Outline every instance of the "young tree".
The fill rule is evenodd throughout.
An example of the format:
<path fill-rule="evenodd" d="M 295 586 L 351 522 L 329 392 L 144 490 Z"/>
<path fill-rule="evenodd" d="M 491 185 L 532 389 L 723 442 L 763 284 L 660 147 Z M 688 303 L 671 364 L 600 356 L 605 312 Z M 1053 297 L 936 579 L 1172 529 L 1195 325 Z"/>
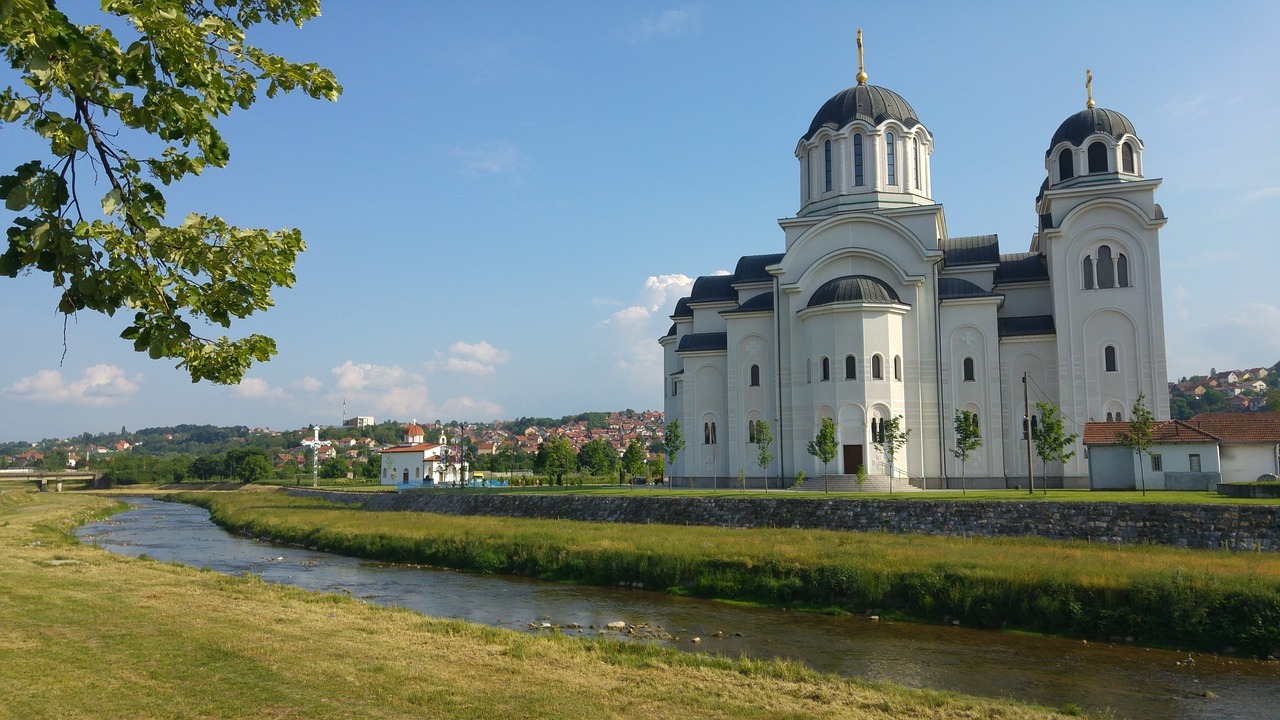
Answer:
<path fill-rule="evenodd" d="M 950 452 L 961 462 L 962 488 L 962 494 L 967 494 L 967 483 L 965 475 L 965 463 L 974 451 L 982 446 L 982 438 L 977 414 L 969 410 L 957 409 L 954 415 L 954 421 L 955 445 Z"/>
<path fill-rule="evenodd" d="M 576 469 L 576 455 L 567 437 L 561 435 L 539 445 L 537 456 L 534 463 L 535 472 L 552 477 L 556 485 L 562 485 L 564 476 Z"/>
<path fill-rule="evenodd" d="M 765 420 L 757 420 L 755 424 L 755 435 L 757 442 L 757 463 L 762 470 L 765 491 L 767 494 L 768 478 L 767 467 L 774 457 L 771 447 L 774 438 L 770 423 Z"/>
<path fill-rule="evenodd" d="M 829 483 L 828 464 L 835 458 L 838 448 L 836 440 L 836 428 L 833 418 L 823 418 L 816 436 L 807 444 L 807 452 L 822 462 L 824 466 L 824 492 L 829 492 Z"/>
<path fill-rule="evenodd" d="M 166 200 L 159 188 L 210 167 L 225 167 L 231 155 L 213 120 L 283 91 L 301 90 L 314 98 L 337 99 L 341 89 L 332 73 L 313 64 L 294 63 L 246 43 L 246 30 L 260 23 L 300 25 L 319 14 L 319 0 L 233 0 L 173 2 L 103 2 L 103 11 L 121 20 L 95 14 L 86 2 L 0 1 L 0 51 L 22 81 L 0 91 L 0 126 L 19 123 L 48 142 L 48 155 L 19 164 L 9 175 L 0 176 L 0 199 L 15 216 L 7 232 L 8 248 L 0 257 L 0 275 L 12 277 L 34 270 L 48 273 L 61 294 L 56 309 L 67 316 L 86 309 L 111 315 L 126 308 L 134 314 L 121 336 L 153 358 L 172 358 L 196 380 L 235 384 L 253 361 L 264 361 L 276 352 L 274 340 L 258 334 L 236 339 L 200 336 L 191 321 L 222 326 L 272 306 L 271 290 L 294 284 L 293 262 L 305 246 L 300 231 L 237 228 L 216 215 L 190 214 L 179 223 L 166 220 Z M 100 181 L 106 191 L 95 197 L 91 188 Z"/>
<path fill-rule="evenodd" d="M 873 440 L 873 445 L 881 451 L 888 461 L 890 482 L 890 492 L 892 490 L 895 455 L 906 445 L 912 430 L 902 428 L 902 415 L 880 420 L 880 430 L 877 438 Z"/>
<path fill-rule="evenodd" d="M 345 478 L 347 473 L 350 469 L 346 460 L 336 456 L 325 459 L 318 468 L 318 474 L 320 478 L 331 479 L 338 479 Z"/>
<path fill-rule="evenodd" d="M 623 471 L 631 478 L 641 476 L 645 469 L 645 465 L 647 457 L 644 447 L 638 440 L 634 439 L 628 444 L 623 456 L 622 461 Z"/>
<path fill-rule="evenodd" d="M 1120 433 L 1117 437 L 1122 445 L 1137 454 L 1140 473 L 1141 491 L 1145 496 L 1145 463 L 1143 459 L 1144 455 L 1149 455 L 1149 451 L 1153 441 L 1153 433 L 1154 415 L 1145 407 L 1145 395 L 1140 393 L 1131 411 L 1129 426 L 1129 430 Z"/>
<path fill-rule="evenodd" d="M 1042 461 L 1042 492 L 1047 495 L 1047 463 L 1052 462 L 1063 463 L 1075 455 L 1074 445 L 1080 436 L 1075 433 L 1065 435 L 1063 416 L 1056 406 L 1047 402 L 1037 402 L 1036 407 L 1040 420 L 1032 429 L 1032 438 L 1036 453 Z"/>
<path fill-rule="evenodd" d="M 618 463 L 618 458 L 613 448 L 602 439 L 596 438 L 586 443 L 578 453 L 578 464 L 585 471 L 592 475 L 597 476 L 609 477 L 613 475 Z"/>
<path fill-rule="evenodd" d="M 663 443 L 663 449 L 668 468 L 672 467 L 676 461 L 677 456 L 686 448 L 686 443 L 682 433 L 680 421 L 677 419 L 671 421 L 665 428 Z"/>

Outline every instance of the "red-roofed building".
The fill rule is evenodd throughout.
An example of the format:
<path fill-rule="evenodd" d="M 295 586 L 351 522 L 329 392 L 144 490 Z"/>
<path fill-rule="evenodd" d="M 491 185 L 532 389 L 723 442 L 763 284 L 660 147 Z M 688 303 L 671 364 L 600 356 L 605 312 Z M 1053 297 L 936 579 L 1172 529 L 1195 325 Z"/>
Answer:
<path fill-rule="evenodd" d="M 1204 413 L 1186 421 L 1165 421 L 1152 423 L 1153 439 L 1149 455 L 1142 458 L 1144 465 L 1139 467 L 1139 457 L 1121 443 L 1121 436 L 1131 428 L 1128 422 L 1092 422 L 1085 425 L 1084 442 L 1088 456 L 1091 489 L 1137 489 L 1142 482 L 1147 489 L 1193 490 L 1213 490 L 1219 482 L 1250 482 L 1265 474 L 1280 474 L 1280 413 Z"/>

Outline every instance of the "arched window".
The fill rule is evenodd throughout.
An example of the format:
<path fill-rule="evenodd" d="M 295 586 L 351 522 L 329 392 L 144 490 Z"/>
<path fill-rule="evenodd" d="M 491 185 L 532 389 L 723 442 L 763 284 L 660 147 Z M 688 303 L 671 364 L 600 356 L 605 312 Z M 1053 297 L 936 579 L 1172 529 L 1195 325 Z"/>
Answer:
<path fill-rule="evenodd" d="M 963 361 L 963 381 L 970 382 L 975 381 L 975 365 L 973 357 L 966 357 Z"/>
<path fill-rule="evenodd" d="M 1058 158 L 1059 172 L 1059 181 L 1065 181 L 1074 177 L 1074 168 L 1073 153 L 1070 148 L 1064 148 L 1059 154 Z"/>
<path fill-rule="evenodd" d="M 1113 372 L 1117 371 L 1117 354 L 1115 346 L 1109 345 L 1104 348 L 1104 366 L 1106 372 Z"/>
<path fill-rule="evenodd" d="M 750 366 L 750 386 L 757 387 L 760 385 L 760 369 L 758 365 L 754 364 Z"/>
<path fill-rule="evenodd" d="M 902 367 L 901 356 L 895 355 L 893 361 L 894 381 L 902 381 Z"/>
<path fill-rule="evenodd" d="M 877 354 L 872 356 L 872 379 L 883 379 L 882 357 Z"/>
<path fill-rule="evenodd" d="M 717 444 L 716 424 L 714 420 L 710 424 L 710 443 L 713 445 Z"/>
<path fill-rule="evenodd" d="M 826 140 L 824 144 L 824 189 L 829 193 L 832 189 L 832 153 L 830 140 Z"/>
<path fill-rule="evenodd" d="M 748 419 L 748 443 L 753 444 L 758 444 L 759 439 L 757 421 L 754 419 Z"/>
<path fill-rule="evenodd" d="M 1118 253 L 1116 258 L 1117 278 L 1117 287 L 1130 287 L 1129 281 L 1128 264 L 1126 255 L 1122 253 Z"/>
<path fill-rule="evenodd" d="M 823 356 L 820 361 L 821 381 L 830 381 L 830 358 Z"/>
<path fill-rule="evenodd" d="M 896 174 L 896 140 L 893 133 L 887 133 L 885 137 L 886 139 L 886 154 L 887 184 L 892 185 L 897 185 Z"/>
<path fill-rule="evenodd" d="M 1099 140 L 1089 145 L 1087 152 L 1088 168 L 1088 173 L 1104 173 L 1108 171 L 1107 152 L 1106 145 Z"/>
<path fill-rule="evenodd" d="M 1097 284 L 1099 288 L 1111 288 L 1115 286 L 1114 269 L 1114 265 L 1111 247 L 1103 245 L 1098 248 L 1097 271 Z"/>
<path fill-rule="evenodd" d="M 1038 420 L 1036 415 L 1032 415 L 1031 420 L 1031 428 L 1032 436 L 1034 437 L 1038 429 Z"/>
<path fill-rule="evenodd" d="M 1123 422 L 1123 415 L 1122 411 L 1116 411 L 1115 416 L 1115 421 L 1118 422 Z"/>
<path fill-rule="evenodd" d="M 708 421 L 704 423 L 704 444 L 707 445 L 711 444 L 711 423 Z"/>
<path fill-rule="evenodd" d="M 845 379 L 852 380 L 857 378 L 857 363 L 855 355 L 848 355 L 845 359 Z"/>
<path fill-rule="evenodd" d="M 1106 422 L 1113 422 L 1114 420 L 1114 415 L 1111 411 L 1106 414 Z"/>
<path fill-rule="evenodd" d="M 864 185 L 863 142 L 863 136 L 860 134 L 855 134 L 853 140 L 854 166 L 854 185 L 859 186 Z"/>
<path fill-rule="evenodd" d="M 673 397 L 678 395 L 678 391 L 679 387 L 678 381 L 674 380 L 672 382 L 672 388 L 671 393 Z"/>
<path fill-rule="evenodd" d="M 1093 261 L 1091 256 L 1085 256 L 1082 265 L 1083 285 L 1084 289 L 1094 289 L 1094 268 Z"/>
<path fill-rule="evenodd" d="M 1130 173 L 1135 173 L 1135 167 L 1134 150 L 1131 142 L 1127 141 L 1122 144 L 1122 164 L 1123 172 Z"/>
<path fill-rule="evenodd" d="M 408 468 L 404 468 L 403 473 L 403 482 L 406 483 L 409 481 L 409 472 Z"/>
<path fill-rule="evenodd" d="M 921 170 L 920 147 L 918 137 L 913 140 L 913 161 L 914 165 L 913 169 L 914 185 L 916 189 L 921 189 Z"/>
<path fill-rule="evenodd" d="M 871 422 L 871 438 L 873 443 L 880 442 L 881 440 L 881 422 L 879 418 L 873 418 Z"/>

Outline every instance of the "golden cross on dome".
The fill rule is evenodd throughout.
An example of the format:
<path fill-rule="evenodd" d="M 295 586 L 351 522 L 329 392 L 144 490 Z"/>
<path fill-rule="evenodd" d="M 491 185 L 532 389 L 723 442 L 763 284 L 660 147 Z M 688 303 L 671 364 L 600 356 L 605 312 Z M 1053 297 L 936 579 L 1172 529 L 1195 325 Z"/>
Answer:
<path fill-rule="evenodd" d="M 864 54 L 862 38 L 862 31 L 860 27 L 857 31 L 858 62 L 859 70 L 855 80 L 860 84 L 865 84 L 867 80 L 867 75 L 864 70 Z"/>
<path fill-rule="evenodd" d="M 1087 68 L 1086 71 L 1086 80 L 1087 98 L 1086 107 L 1090 109 L 1095 108 L 1095 103 L 1092 96 L 1092 79 L 1091 70 Z"/>

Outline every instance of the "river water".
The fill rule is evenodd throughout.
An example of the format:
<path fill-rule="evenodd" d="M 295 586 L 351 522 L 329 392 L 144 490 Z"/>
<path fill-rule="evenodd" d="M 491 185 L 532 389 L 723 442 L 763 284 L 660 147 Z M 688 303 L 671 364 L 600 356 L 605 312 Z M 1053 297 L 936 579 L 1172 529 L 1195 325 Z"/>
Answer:
<path fill-rule="evenodd" d="M 237 537 L 211 523 L 208 512 L 198 507 L 130 497 L 131 510 L 78 529 L 81 540 L 116 553 L 190 565 L 235 575 L 253 573 L 265 580 L 318 591 L 348 594 L 375 603 L 408 608 L 433 616 L 526 630 L 531 625 L 582 626 L 584 636 L 614 621 L 663 628 L 682 639 L 661 641 L 681 648 L 729 655 L 797 659 L 820 671 L 920 688 L 931 688 L 989 697 L 1009 697 L 1054 706 L 1075 705 L 1091 711 L 1109 710 L 1120 718 L 1179 719 L 1268 718 L 1280 716 L 1280 663 L 1226 658 L 951 627 L 901 623 L 747 607 L 636 590 L 571 586 L 526 579 L 384 564 Z"/>

